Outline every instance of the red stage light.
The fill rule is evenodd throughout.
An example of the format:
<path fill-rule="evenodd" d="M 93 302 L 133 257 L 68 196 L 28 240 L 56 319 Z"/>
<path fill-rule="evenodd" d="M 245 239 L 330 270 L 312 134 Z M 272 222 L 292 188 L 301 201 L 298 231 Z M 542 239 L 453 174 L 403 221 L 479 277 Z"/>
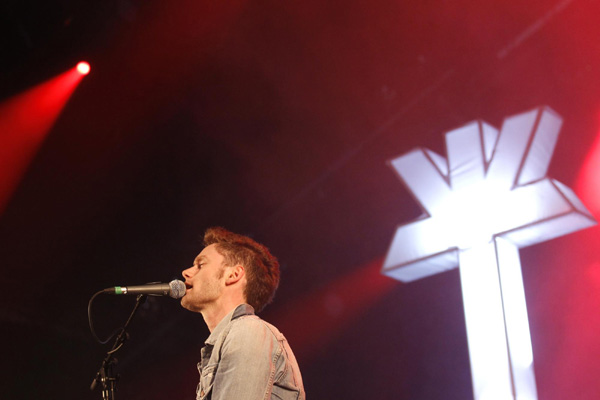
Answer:
<path fill-rule="evenodd" d="M 2 214 L 7 204 L 34 156 L 76 87 L 84 76 L 77 66 L 53 78 L 0 103 L 0 215 Z"/>
<path fill-rule="evenodd" d="M 83 75 L 87 75 L 90 71 L 90 66 L 88 62 L 82 61 L 83 62 L 79 62 L 76 67 L 78 72 Z"/>

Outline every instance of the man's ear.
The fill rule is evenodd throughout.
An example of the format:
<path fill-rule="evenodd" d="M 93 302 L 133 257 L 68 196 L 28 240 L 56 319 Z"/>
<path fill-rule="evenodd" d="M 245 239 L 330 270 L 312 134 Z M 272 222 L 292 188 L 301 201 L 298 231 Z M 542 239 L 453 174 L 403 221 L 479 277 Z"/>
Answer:
<path fill-rule="evenodd" d="M 226 285 L 230 285 L 236 283 L 242 279 L 245 275 L 245 268 L 240 264 L 233 266 L 226 271 L 226 282 L 225 280 Z"/>

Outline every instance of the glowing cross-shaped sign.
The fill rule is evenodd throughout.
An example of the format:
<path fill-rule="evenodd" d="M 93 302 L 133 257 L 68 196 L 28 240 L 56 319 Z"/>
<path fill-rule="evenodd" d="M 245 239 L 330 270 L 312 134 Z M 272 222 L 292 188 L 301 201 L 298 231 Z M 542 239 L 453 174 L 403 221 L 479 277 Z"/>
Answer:
<path fill-rule="evenodd" d="M 392 166 L 423 207 L 426 216 L 397 229 L 382 269 L 383 274 L 405 282 L 412 281 L 459 266 L 466 322 L 474 396 L 476 400 L 537 399 L 531 343 L 518 248 L 542 242 L 595 224 L 594 218 L 568 187 L 546 176 L 562 121 L 551 109 L 544 107 L 505 119 L 500 133 L 493 127 L 479 120 L 446 133 L 447 160 L 429 150 L 419 148 L 391 161 Z"/>

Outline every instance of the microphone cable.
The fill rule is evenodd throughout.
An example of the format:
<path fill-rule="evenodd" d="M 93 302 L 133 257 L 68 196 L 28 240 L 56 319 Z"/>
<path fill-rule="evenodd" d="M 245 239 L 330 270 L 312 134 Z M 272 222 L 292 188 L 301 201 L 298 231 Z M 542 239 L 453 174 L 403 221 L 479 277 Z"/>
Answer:
<path fill-rule="evenodd" d="M 93 323 L 92 310 L 92 304 L 95 298 L 99 295 L 105 293 L 105 290 L 101 290 L 94 294 L 90 299 L 88 303 L 88 309 L 87 307 L 88 315 L 88 321 L 90 330 L 93 337 L 97 342 L 103 345 L 106 344 L 118 334 L 122 331 L 123 327 L 116 329 L 106 340 L 101 340 L 97 335 L 95 331 Z M 118 348 L 114 350 L 115 352 Z"/>

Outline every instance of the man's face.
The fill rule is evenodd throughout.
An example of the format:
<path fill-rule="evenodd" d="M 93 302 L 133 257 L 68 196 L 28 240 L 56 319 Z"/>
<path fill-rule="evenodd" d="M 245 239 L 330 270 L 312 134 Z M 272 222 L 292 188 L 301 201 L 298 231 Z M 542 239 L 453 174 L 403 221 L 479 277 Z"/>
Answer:
<path fill-rule="evenodd" d="M 211 244 L 203 249 L 194 261 L 193 266 L 183 271 L 182 274 L 185 279 L 186 289 L 186 293 L 181 300 L 181 305 L 185 308 L 191 311 L 198 312 L 202 311 L 206 306 L 219 298 L 225 286 L 224 277 L 224 258 L 217 250 L 215 244 Z"/>

